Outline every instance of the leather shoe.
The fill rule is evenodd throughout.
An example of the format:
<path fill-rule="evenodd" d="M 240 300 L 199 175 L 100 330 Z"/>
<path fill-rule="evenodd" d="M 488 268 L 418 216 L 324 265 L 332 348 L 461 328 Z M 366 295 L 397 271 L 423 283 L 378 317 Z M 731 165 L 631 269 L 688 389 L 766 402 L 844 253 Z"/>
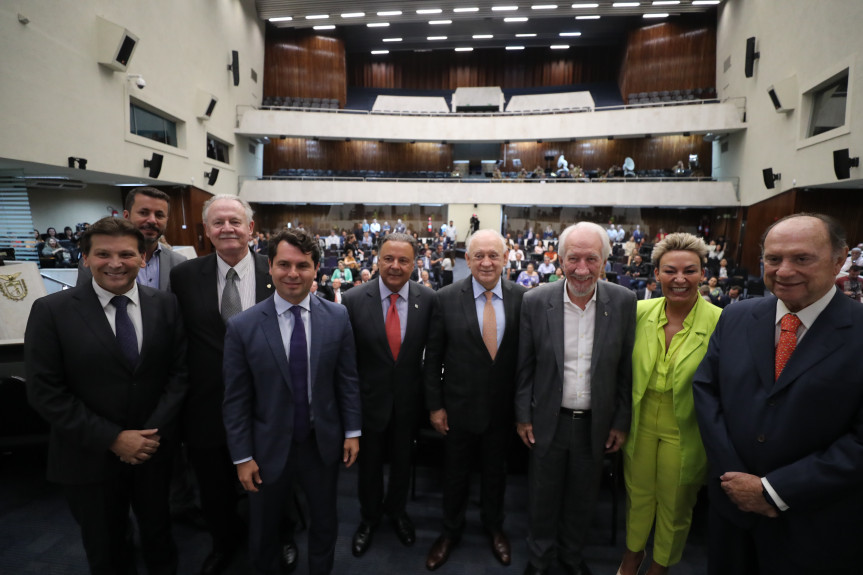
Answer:
<path fill-rule="evenodd" d="M 405 546 L 412 546 L 415 542 L 415 529 L 409 517 L 403 513 L 392 519 L 393 527 L 400 542 Z"/>
<path fill-rule="evenodd" d="M 297 567 L 299 554 L 297 544 L 293 541 L 289 541 L 282 546 L 281 555 L 281 559 L 283 571 L 287 573 L 292 573 Z"/>
<path fill-rule="evenodd" d="M 509 540 L 505 534 L 501 531 L 494 531 L 491 535 L 491 546 L 494 555 L 500 563 L 506 566 L 510 565 L 511 561 L 511 545 Z"/>
<path fill-rule="evenodd" d="M 535 566 L 531 563 L 529 561 L 524 571 L 524 575 L 545 575 L 546 571 Z"/>
<path fill-rule="evenodd" d="M 368 550 L 371 545 L 374 531 L 373 526 L 365 522 L 361 522 L 356 531 L 353 537 L 352 544 L 352 552 L 355 557 L 360 557 Z"/>
<path fill-rule="evenodd" d="M 446 535 L 440 535 L 434 543 L 428 554 L 426 562 L 426 566 L 428 570 L 435 570 L 441 566 L 447 561 L 452 550 L 458 542 L 454 539 Z"/>
<path fill-rule="evenodd" d="M 222 573 L 231 562 L 232 557 L 232 553 L 228 553 L 221 550 L 213 550 L 206 558 L 203 563 L 201 568 L 200 575 L 218 575 Z"/>

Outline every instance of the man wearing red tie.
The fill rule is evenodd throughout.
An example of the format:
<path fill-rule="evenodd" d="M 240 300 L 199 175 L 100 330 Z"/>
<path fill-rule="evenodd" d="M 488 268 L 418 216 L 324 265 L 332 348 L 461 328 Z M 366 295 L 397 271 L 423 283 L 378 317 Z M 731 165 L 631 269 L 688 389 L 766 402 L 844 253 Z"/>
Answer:
<path fill-rule="evenodd" d="M 359 445 L 363 455 L 359 460 L 358 480 L 361 520 L 352 540 L 352 551 L 355 556 L 362 556 L 371 546 L 373 535 L 385 514 L 389 517 L 396 535 L 403 545 L 410 546 L 415 542 L 415 529 L 405 510 L 409 486 L 411 445 L 419 423 L 422 406 L 422 363 L 430 318 L 436 306 L 434 292 L 416 282 L 409 282 L 418 246 L 414 237 L 401 233 L 391 233 L 381 239 L 379 256 L 380 276 L 345 293 L 344 304 L 349 314 L 356 345 L 362 404 L 363 427 Z M 388 450 L 390 461 L 390 475 L 386 495 L 384 491 L 384 459 Z"/>
<path fill-rule="evenodd" d="M 863 308 L 837 290 L 833 281 L 847 255 L 844 230 L 832 219 L 819 214 L 795 214 L 782 219 L 768 228 L 762 240 L 765 284 L 774 296 L 747 300 L 725 308 L 693 382 L 696 411 L 709 462 L 710 530 L 708 573 L 785 574 L 823 575 L 860 572 L 859 535 L 863 530 L 863 387 L 859 371 L 863 342 L 856 334 L 863 321 Z"/>

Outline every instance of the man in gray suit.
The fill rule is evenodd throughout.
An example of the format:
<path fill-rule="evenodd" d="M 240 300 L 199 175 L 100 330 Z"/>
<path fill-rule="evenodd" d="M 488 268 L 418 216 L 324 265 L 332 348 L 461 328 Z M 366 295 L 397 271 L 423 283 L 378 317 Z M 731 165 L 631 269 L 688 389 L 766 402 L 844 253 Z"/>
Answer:
<path fill-rule="evenodd" d="M 610 251 L 605 230 L 596 224 L 583 221 L 564 230 L 560 238 L 560 252 L 565 281 L 554 282 L 529 291 L 524 297 L 522 306 L 515 405 L 518 434 L 531 451 L 529 474 L 529 526 L 528 543 L 530 559 L 524 573 L 530 575 L 546 573 L 555 555 L 572 575 L 590 575 L 582 554 L 600 482 L 603 454 L 619 451 L 626 438 L 631 418 L 631 358 L 634 340 L 636 300 L 633 292 L 615 284 L 598 281 Z"/>
<path fill-rule="evenodd" d="M 143 233 L 145 240 L 144 266 L 138 273 L 137 280 L 138 284 L 165 291 L 170 289 L 170 269 L 187 259 L 159 244 L 158 240 L 165 232 L 169 214 L 170 198 L 165 192 L 152 187 L 141 187 L 131 190 L 125 200 L 123 217 L 131 222 Z M 92 278 L 91 270 L 85 266 L 82 258 L 78 264 L 76 287 L 91 283 Z"/>

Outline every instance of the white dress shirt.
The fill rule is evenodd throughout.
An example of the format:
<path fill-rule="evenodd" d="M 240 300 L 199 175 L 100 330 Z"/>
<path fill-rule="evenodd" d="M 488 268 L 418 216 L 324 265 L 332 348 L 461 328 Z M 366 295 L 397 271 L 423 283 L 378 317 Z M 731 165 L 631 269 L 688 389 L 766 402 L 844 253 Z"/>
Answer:
<path fill-rule="evenodd" d="M 124 294 L 130 301 L 127 307 L 127 313 L 133 325 L 135 331 L 139 354 L 142 347 L 143 328 L 139 294 L 137 283 L 133 283 L 132 288 Z M 116 309 L 111 302 L 112 298 L 117 295 L 99 286 L 94 278 L 92 284 L 99 301 L 102 306 L 111 328 L 116 337 Z"/>
<path fill-rule="evenodd" d="M 237 274 L 236 284 L 239 292 L 242 310 L 246 310 L 256 304 L 256 283 L 255 276 L 254 257 L 250 250 L 237 265 L 233 266 Z M 222 296 L 226 283 L 226 276 L 230 267 L 217 253 L 217 289 L 219 308 L 221 310 L 221 304 Z"/>
<path fill-rule="evenodd" d="M 575 410 L 591 410 L 591 381 L 590 374 L 595 326 L 596 302 L 596 289 L 583 310 L 571 301 L 568 294 L 568 287 L 565 282 L 563 293 L 564 311 L 564 365 L 562 407 Z"/>

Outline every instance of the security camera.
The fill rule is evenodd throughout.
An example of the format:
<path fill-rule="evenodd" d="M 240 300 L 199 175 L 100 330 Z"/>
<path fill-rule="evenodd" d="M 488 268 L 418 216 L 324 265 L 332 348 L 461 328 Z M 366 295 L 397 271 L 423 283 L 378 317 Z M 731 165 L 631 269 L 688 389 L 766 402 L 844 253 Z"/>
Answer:
<path fill-rule="evenodd" d="M 143 90 L 146 86 L 146 81 L 141 75 L 135 74 L 134 75 L 131 74 L 127 76 L 130 81 L 134 79 L 136 87 Z"/>

